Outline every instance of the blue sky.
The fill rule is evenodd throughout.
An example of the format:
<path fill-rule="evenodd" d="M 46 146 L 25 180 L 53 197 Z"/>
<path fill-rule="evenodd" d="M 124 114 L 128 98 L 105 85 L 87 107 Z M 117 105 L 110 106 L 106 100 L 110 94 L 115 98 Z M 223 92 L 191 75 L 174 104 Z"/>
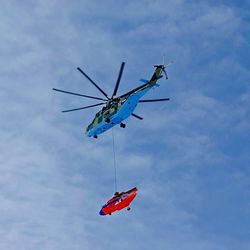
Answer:
<path fill-rule="evenodd" d="M 249 1 L 125 1 L 31 1 L 0 1 L 1 32 L 0 47 L 1 106 L 0 141 L 0 249 L 20 250 L 39 249 L 48 250 L 109 249 L 117 247 L 121 249 L 224 250 L 241 250 L 250 249 L 250 187 L 249 153 L 250 129 L 250 65 L 249 61 L 250 49 Z M 122 61 L 126 62 L 119 92 L 121 94 L 139 85 L 139 78 L 150 78 L 154 65 L 161 62 L 164 53 L 167 61 L 175 61 L 168 69 L 169 81 L 160 80 L 161 86 L 148 94 L 147 98 L 171 97 L 171 102 L 158 104 L 141 104 L 135 113 L 144 117 L 143 122 L 133 118 L 128 118 L 126 130 L 115 128 L 118 176 L 118 188 L 123 191 L 137 185 L 139 192 L 130 212 L 124 211 L 108 217 L 98 216 L 100 208 L 112 194 L 114 190 L 112 147 L 112 139 L 110 130 L 95 140 L 85 137 L 83 131 L 92 119 L 97 109 L 62 114 L 59 110 L 92 104 L 91 100 L 55 93 L 51 89 L 55 87 L 92 95 L 98 95 L 97 90 L 75 69 L 80 65 L 106 92 L 111 93 Z"/>

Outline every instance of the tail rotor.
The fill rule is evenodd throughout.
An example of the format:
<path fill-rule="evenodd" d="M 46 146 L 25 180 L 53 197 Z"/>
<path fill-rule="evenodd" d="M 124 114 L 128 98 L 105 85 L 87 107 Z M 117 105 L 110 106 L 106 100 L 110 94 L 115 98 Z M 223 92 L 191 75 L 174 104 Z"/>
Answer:
<path fill-rule="evenodd" d="M 164 74 L 166 78 L 167 81 L 168 78 L 168 74 L 167 76 L 166 68 L 170 65 L 174 63 L 175 62 L 171 61 L 167 64 L 165 66 L 165 54 L 163 54 L 163 58 L 162 71 Z"/>

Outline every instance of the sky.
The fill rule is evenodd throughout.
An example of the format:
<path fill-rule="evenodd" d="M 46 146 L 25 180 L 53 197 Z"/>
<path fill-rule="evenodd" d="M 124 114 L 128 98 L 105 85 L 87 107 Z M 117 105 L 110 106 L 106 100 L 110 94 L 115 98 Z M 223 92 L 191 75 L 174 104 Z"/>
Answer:
<path fill-rule="evenodd" d="M 250 250 L 250 152 L 250 1 L 194 1 L 174 0 L 108 1 L 24 0 L 0 0 L 0 86 L 0 119 L 0 249 L 19 250 L 87 250 L 118 249 L 221 250 Z M 160 87 L 149 92 L 145 98 L 170 98 L 170 102 L 139 104 L 135 113 L 143 117 L 143 121 L 131 117 L 126 120 L 126 128 L 122 129 L 118 126 L 114 128 L 118 187 L 119 191 L 125 191 L 135 186 L 140 190 L 129 211 L 125 210 L 106 217 L 98 215 L 101 208 L 114 193 L 114 174 L 111 130 L 104 133 L 96 140 L 86 137 L 84 131 L 99 107 L 65 114 L 59 111 L 94 104 L 93 100 L 52 92 L 53 87 L 89 95 L 102 96 L 75 68 L 80 67 L 108 93 L 112 93 L 122 60 L 126 63 L 118 94 L 122 94 L 140 85 L 140 78 L 150 79 L 155 65 L 163 62 L 163 54 L 166 62 L 175 61 L 167 69 L 169 80 L 160 79 Z"/>

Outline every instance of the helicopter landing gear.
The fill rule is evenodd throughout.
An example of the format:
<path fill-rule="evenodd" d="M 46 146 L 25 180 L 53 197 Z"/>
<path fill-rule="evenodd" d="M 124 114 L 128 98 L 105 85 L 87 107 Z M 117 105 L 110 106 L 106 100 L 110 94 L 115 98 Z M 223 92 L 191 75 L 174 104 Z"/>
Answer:
<path fill-rule="evenodd" d="M 105 122 L 110 123 L 110 118 L 105 118 Z"/>
<path fill-rule="evenodd" d="M 127 207 L 127 211 L 130 211 L 132 209 L 129 207 Z"/>
<path fill-rule="evenodd" d="M 126 124 L 122 123 L 120 123 L 120 127 L 123 128 L 127 127 L 126 126 Z"/>
<path fill-rule="evenodd" d="M 96 135 L 94 135 L 93 138 L 97 139 L 99 137 Z"/>

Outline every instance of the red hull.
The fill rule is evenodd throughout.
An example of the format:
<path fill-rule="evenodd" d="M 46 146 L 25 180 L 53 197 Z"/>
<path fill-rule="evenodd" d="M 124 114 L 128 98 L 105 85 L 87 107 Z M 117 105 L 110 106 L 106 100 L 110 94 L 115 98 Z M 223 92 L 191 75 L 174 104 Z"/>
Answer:
<path fill-rule="evenodd" d="M 130 203 L 133 201 L 137 194 L 138 190 L 136 187 L 126 192 L 123 192 L 116 196 L 115 196 L 108 201 L 102 208 L 99 214 L 102 215 L 110 215 L 116 211 L 122 210 L 123 209 L 127 207 L 129 207 Z"/>

